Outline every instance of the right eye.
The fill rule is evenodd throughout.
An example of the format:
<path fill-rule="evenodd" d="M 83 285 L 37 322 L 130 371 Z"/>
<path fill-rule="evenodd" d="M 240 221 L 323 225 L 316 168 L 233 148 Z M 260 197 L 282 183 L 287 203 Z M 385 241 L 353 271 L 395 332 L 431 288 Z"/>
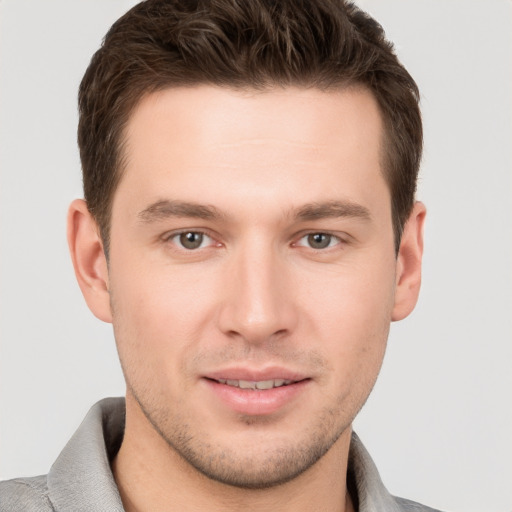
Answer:
<path fill-rule="evenodd" d="M 170 236 L 168 240 L 173 242 L 174 244 L 183 249 L 191 251 L 203 248 L 215 244 L 211 237 L 202 232 L 196 231 L 184 231 Z"/>

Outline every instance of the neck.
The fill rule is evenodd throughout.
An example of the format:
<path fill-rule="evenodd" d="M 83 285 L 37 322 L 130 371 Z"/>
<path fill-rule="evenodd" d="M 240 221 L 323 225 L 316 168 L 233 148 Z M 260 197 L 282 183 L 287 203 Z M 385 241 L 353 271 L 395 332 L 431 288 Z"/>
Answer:
<path fill-rule="evenodd" d="M 200 473 L 171 448 L 153 428 L 133 400 L 127 399 L 126 424 L 123 442 L 120 450 L 113 462 L 113 472 L 126 512 L 163 512 L 197 510 L 208 512 L 225 512 L 247 510 L 255 512 L 272 510 L 302 512 L 317 510 L 328 512 L 354 512 L 346 486 L 346 478 L 351 429 L 347 429 L 325 455 L 309 469 L 289 482 L 264 489 L 244 489 L 217 482 Z"/>

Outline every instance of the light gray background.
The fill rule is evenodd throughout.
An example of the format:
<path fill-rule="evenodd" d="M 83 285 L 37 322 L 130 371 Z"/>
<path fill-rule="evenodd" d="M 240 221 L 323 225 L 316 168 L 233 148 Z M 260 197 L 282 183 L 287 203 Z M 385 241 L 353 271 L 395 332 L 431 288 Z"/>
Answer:
<path fill-rule="evenodd" d="M 422 296 L 414 315 L 393 327 L 384 367 L 374 393 L 356 422 L 356 429 L 372 454 L 390 491 L 446 510 L 470 512 L 512 511 L 511 320 L 512 213 L 511 209 L 512 77 L 511 1 L 505 0 L 360 0 L 361 4 L 381 21 L 401 58 L 421 86 L 426 133 L 426 150 L 418 196 L 429 206 Z M 77 87 L 88 62 L 110 24 L 135 2 L 126 0 L 4 0 L 0 2 L 0 166 L 1 271 L 0 420 L 0 478 L 45 473 L 92 403 L 107 395 L 122 395 L 124 390 L 110 325 L 100 323 L 88 311 L 75 282 L 65 243 L 65 215 L 70 200 L 81 195 L 79 161 L 75 140 Z"/>

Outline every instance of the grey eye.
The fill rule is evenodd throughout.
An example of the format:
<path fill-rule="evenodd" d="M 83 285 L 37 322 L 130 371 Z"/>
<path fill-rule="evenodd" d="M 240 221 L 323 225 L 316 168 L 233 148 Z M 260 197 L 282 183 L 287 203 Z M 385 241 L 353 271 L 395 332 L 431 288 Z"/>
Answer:
<path fill-rule="evenodd" d="M 205 238 L 203 233 L 197 232 L 186 232 L 179 235 L 179 242 L 185 249 L 192 250 L 197 249 L 201 247 Z"/>
<path fill-rule="evenodd" d="M 331 244 L 333 236 L 328 234 L 322 233 L 315 233 L 307 235 L 307 242 L 310 247 L 316 249 L 323 249 L 329 247 Z"/>

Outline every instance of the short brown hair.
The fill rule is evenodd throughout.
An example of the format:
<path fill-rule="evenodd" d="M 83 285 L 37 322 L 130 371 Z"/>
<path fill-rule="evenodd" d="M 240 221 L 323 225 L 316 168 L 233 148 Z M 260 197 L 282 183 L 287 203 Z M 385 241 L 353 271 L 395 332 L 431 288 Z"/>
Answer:
<path fill-rule="evenodd" d="M 353 85 L 361 85 L 369 89 L 378 101 L 384 122 L 383 171 L 391 193 L 391 205 L 396 249 L 398 250 L 402 231 L 413 205 L 422 150 L 422 128 L 417 84 L 398 60 L 380 25 L 352 3 L 344 0 L 147 0 L 135 6 L 117 21 L 108 32 L 100 49 L 95 53 L 80 85 L 78 138 L 83 174 L 84 194 L 90 211 L 98 224 L 108 256 L 110 218 L 113 196 L 122 174 L 123 162 L 123 132 L 132 111 L 144 95 L 167 88 L 205 84 L 235 88 L 264 88 L 292 85 L 328 90 Z"/>

